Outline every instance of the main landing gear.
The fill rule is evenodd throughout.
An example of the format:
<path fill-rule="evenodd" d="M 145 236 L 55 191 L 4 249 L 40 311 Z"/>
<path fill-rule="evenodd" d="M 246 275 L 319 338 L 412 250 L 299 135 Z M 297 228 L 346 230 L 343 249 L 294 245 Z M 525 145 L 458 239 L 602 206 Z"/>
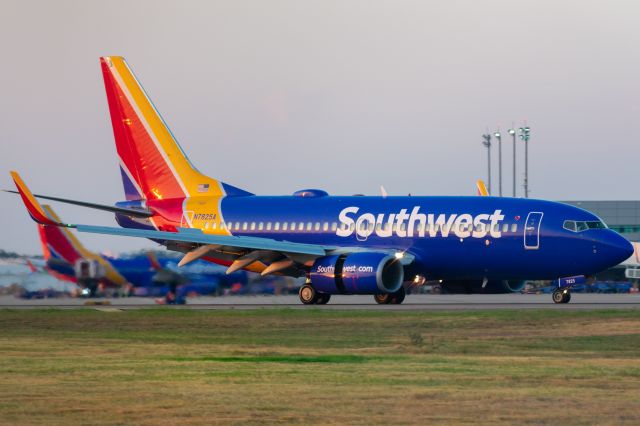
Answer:
<path fill-rule="evenodd" d="M 568 303 L 571 299 L 571 294 L 569 288 L 557 288 L 552 294 L 552 298 L 555 304 Z"/>
<path fill-rule="evenodd" d="M 406 294 L 404 287 L 400 287 L 400 289 L 393 293 L 382 293 L 374 295 L 374 300 L 379 304 L 400 304 L 404 301 Z"/>
<path fill-rule="evenodd" d="M 332 295 L 325 293 L 320 293 L 315 290 L 310 284 L 305 284 L 300 288 L 299 292 L 299 296 L 302 303 L 308 305 L 315 304 L 319 304 L 323 305 L 328 303 Z"/>
<path fill-rule="evenodd" d="M 323 305 L 328 303 L 331 297 L 331 294 L 317 292 L 311 284 L 307 283 L 300 287 L 299 296 L 301 302 L 306 305 Z M 374 300 L 379 304 L 400 304 L 404 301 L 406 294 L 404 287 L 401 287 L 399 290 L 393 293 L 382 293 L 374 295 Z"/>

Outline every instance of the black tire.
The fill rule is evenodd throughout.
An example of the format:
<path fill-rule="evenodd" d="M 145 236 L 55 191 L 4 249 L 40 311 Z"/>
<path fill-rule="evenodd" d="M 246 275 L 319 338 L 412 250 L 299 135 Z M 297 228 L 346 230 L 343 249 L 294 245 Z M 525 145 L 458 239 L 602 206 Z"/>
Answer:
<path fill-rule="evenodd" d="M 569 303 L 571 299 L 571 294 L 568 290 L 564 295 L 562 303 Z"/>
<path fill-rule="evenodd" d="M 558 289 L 552 293 L 552 298 L 555 304 L 556 303 L 557 304 L 564 303 L 565 297 L 564 290 Z"/>
<path fill-rule="evenodd" d="M 312 286 L 308 284 L 301 286 L 299 292 L 299 297 L 302 303 L 306 305 L 316 304 L 318 299 L 318 294 Z"/>
<path fill-rule="evenodd" d="M 406 294 L 404 287 L 400 287 L 400 289 L 394 293 L 392 293 L 390 299 L 389 303 L 392 304 L 401 304 L 405 300 Z"/>
<path fill-rule="evenodd" d="M 389 293 L 381 293 L 379 294 L 375 294 L 374 296 L 374 300 L 379 304 L 389 304 L 391 301 L 391 294 Z"/>
<path fill-rule="evenodd" d="M 331 297 L 331 294 L 325 293 L 318 293 L 316 304 L 322 305 L 326 304 L 330 301 Z"/>

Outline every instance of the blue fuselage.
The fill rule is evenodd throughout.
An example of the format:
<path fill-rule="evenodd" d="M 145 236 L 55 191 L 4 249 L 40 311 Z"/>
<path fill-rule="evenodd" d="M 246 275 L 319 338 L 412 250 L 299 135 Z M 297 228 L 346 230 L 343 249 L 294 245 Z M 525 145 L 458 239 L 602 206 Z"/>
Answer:
<path fill-rule="evenodd" d="M 525 199 L 488 197 L 340 197 L 330 196 L 308 197 L 282 197 L 249 196 L 223 198 L 221 207 L 226 227 L 230 228 L 233 235 L 262 237 L 295 242 L 329 245 L 337 247 L 404 251 L 415 256 L 415 261 L 407 269 L 408 274 L 419 273 L 430 279 L 553 279 L 566 276 L 592 274 L 617 264 L 629 257 L 632 252 L 631 244 L 614 231 L 602 227 L 577 231 L 566 229 L 566 221 L 601 223 L 595 215 L 575 207 L 555 202 Z"/>

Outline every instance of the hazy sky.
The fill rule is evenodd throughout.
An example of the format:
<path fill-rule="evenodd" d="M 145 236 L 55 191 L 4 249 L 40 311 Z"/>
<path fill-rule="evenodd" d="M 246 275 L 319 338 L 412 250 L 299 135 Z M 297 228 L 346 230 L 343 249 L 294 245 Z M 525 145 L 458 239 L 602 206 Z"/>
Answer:
<path fill-rule="evenodd" d="M 486 177 L 486 152 L 480 143 L 483 132 L 528 122 L 532 129 L 530 148 L 530 195 L 550 199 L 638 199 L 638 183 L 640 89 L 640 3 L 633 1 L 475 1 L 173 1 L 0 1 L 0 188 L 13 187 L 7 171 L 17 168 L 35 192 L 110 204 L 124 198 L 98 59 L 101 55 L 124 55 L 195 165 L 203 172 L 258 194 L 288 194 L 300 188 L 318 187 L 335 194 L 377 194 L 382 183 L 390 194 L 450 195 L 475 194 L 474 180 Z M 32 253 L 40 251 L 35 227 L 16 196 L 0 193 L 0 248 Z M 93 250 L 126 250 L 155 246 L 143 240 L 79 234 Z M 111 214 L 55 204 L 57 211 L 69 222 L 115 225 Z M 511 142 L 504 139 L 504 191 L 511 194 Z M 523 160 L 519 157 L 518 190 L 521 196 Z"/>

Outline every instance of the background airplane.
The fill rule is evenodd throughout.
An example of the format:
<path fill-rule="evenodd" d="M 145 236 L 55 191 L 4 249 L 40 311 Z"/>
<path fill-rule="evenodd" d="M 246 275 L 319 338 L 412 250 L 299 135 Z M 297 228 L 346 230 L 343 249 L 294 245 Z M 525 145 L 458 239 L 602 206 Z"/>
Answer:
<path fill-rule="evenodd" d="M 41 224 L 76 228 L 81 232 L 99 233 L 152 239 L 172 250 L 184 253 L 181 266 L 202 259 L 228 266 L 228 274 L 245 268 L 265 275 L 276 274 L 307 278 L 307 283 L 300 288 L 300 299 L 304 304 L 327 303 L 332 294 L 371 294 L 378 303 L 401 303 L 405 296 L 403 282 L 422 277 L 473 291 L 512 290 L 528 279 L 562 279 L 553 295 L 554 303 L 567 303 L 570 299 L 569 289 L 577 280 L 572 276 L 592 274 L 624 261 L 633 252 L 630 244 L 591 213 L 572 206 L 543 200 L 485 197 L 365 197 L 330 196 L 322 190 L 305 189 L 288 196 L 258 196 L 200 173 L 190 162 L 122 57 L 103 57 L 101 63 L 126 200 L 111 206 L 45 196 L 39 197 L 113 212 L 122 228 L 69 224 L 48 217 L 17 173 L 11 172 L 18 190 L 32 217 Z"/>
<path fill-rule="evenodd" d="M 166 295 L 168 300 L 182 302 L 186 294 L 213 294 L 221 288 L 229 287 L 234 284 L 247 285 L 247 276 L 245 272 L 238 271 L 230 275 L 225 274 L 225 269 L 205 261 L 194 262 L 189 267 L 178 269 L 178 259 L 165 255 L 159 256 L 152 252 L 121 257 L 103 255 L 88 250 L 69 229 L 37 224 L 44 257 L 46 270 L 59 279 L 76 283 L 85 290 L 87 295 L 94 296 L 106 287 L 117 289 L 126 294 L 139 295 Z M 61 220 L 49 205 L 43 205 L 43 210 L 51 220 Z"/>

